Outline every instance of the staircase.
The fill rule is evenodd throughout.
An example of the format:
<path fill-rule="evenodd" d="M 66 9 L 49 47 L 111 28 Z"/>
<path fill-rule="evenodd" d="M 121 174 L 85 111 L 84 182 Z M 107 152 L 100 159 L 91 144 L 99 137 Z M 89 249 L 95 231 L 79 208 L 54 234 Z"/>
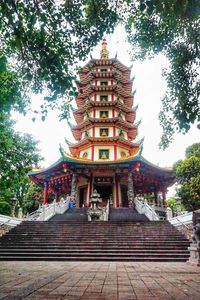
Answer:
<path fill-rule="evenodd" d="M 25 221 L 14 228 L 0 239 L 0 260 L 36 260 L 57 261 L 61 260 L 66 261 L 186 261 L 189 257 L 189 252 L 187 249 L 190 242 L 167 221 L 160 221 L 134 220 L 128 221 L 122 220 L 122 210 L 117 212 L 111 210 L 110 219 L 120 217 L 120 220 L 111 220 L 107 222 L 89 222 L 85 221 L 85 210 L 75 210 L 65 214 L 53 217 L 52 220 L 44 222 L 40 221 Z M 83 219 L 80 222 L 80 214 Z M 129 220 L 130 215 L 127 214 Z"/>
<path fill-rule="evenodd" d="M 109 216 L 109 220 L 112 221 L 148 221 L 148 218 L 143 214 L 139 214 L 136 210 L 132 208 L 133 209 L 127 208 L 111 208 L 110 211 Z"/>
<path fill-rule="evenodd" d="M 70 208 L 72 209 L 68 209 L 65 213 L 61 214 L 56 214 L 53 218 L 52 216 L 51 221 L 71 221 L 75 222 L 78 221 L 78 222 L 82 221 L 86 221 L 88 220 L 87 213 L 87 208 Z"/>

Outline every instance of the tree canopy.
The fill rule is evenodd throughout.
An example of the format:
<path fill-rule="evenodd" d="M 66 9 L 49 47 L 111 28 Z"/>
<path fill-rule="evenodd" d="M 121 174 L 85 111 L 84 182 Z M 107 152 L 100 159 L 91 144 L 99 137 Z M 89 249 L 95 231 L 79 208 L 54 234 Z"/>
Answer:
<path fill-rule="evenodd" d="M 195 143 L 187 148 L 186 151 L 186 158 L 177 162 L 174 167 L 176 174 L 177 181 L 180 185 L 178 189 L 178 195 L 181 199 L 185 207 L 190 211 L 195 210 L 200 208 L 200 143 Z"/>
<path fill-rule="evenodd" d="M 37 167 L 42 158 L 39 153 L 37 146 L 37 141 L 34 140 L 31 135 L 27 134 L 22 134 L 14 131 L 13 127 L 14 123 L 9 117 L 9 115 L 1 113 L 0 116 L 0 183 L 0 191 L 1 213 L 9 213 L 12 206 L 12 199 L 16 198 L 20 206 L 23 206 L 23 201 L 25 193 L 26 193 L 30 183 L 27 174 L 33 167 Z"/>
<path fill-rule="evenodd" d="M 92 49 L 102 38 L 105 33 L 112 33 L 117 24 L 123 24 L 127 33 L 127 38 L 132 47 L 131 52 L 133 59 L 151 57 L 161 52 L 168 58 L 170 65 L 164 72 L 167 84 L 167 92 L 163 100 L 163 108 L 160 114 L 160 122 L 163 129 L 161 144 L 163 148 L 167 147 L 175 131 L 187 132 L 196 119 L 200 121 L 199 105 L 198 101 L 200 88 L 198 70 L 200 59 L 199 0 L 78 0 L 74 1 L 68 0 L 32 0 L 28 1 L 20 0 L 2 0 L 0 4 L 0 33 L 1 37 L 0 46 L 1 50 L 0 55 L 4 61 L 8 64 L 7 69 L 11 72 L 10 77 L 14 76 L 14 81 L 9 77 L 4 77 L 4 85 L 11 84 L 10 90 L 16 95 L 11 101 L 5 94 L 3 101 L 5 106 L 7 101 L 16 102 L 19 109 L 27 107 L 31 91 L 35 93 L 46 93 L 41 109 L 42 118 L 44 119 L 49 106 L 53 107 L 58 106 L 58 99 L 62 98 L 61 110 L 64 117 L 68 118 L 70 101 L 76 94 L 75 89 L 75 76 L 79 61 L 85 60 Z M 24 101 L 19 101 L 20 95 Z"/>

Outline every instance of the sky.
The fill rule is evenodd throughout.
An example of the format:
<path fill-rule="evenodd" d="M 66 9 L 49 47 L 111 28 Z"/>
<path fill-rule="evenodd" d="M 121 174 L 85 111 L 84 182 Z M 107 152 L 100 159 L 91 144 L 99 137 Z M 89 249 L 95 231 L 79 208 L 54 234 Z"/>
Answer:
<path fill-rule="evenodd" d="M 163 55 L 159 55 L 153 59 L 149 60 L 131 62 L 129 55 L 130 46 L 125 40 L 123 29 L 118 28 L 112 36 L 107 36 L 108 48 L 110 53 L 109 58 L 115 57 L 117 51 L 117 58 L 124 64 L 128 66 L 132 66 L 132 71 L 131 76 L 135 78 L 132 89 L 136 91 L 134 102 L 134 106 L 138 104 L 138 109 L 136 115 L 136 122 L 140 120 L 142 121 L 139 127 L 139 132 L 136 141 L 144 137 L 144 147 L 142 155 L 151 162 L 162 167 L 171 167 L 176 160 L 184 159 L 185 151 L 186 147 L 194 143 L 199 142 L 200 132 L 195 124 L 188 133 L 184 135 L 180 133 L 174 136 L 174 140 L 165 151 L 160 150 L 158 146 L 162 132 L 159 122 L 158 115 L 161 108 L 161 99 L 164 95 L 166 90 L 166 85 L 165 80 L 162 76 L 162 69 L 168 66 L 167 61 Z M 59 122 L 57 111 L 50 111 L 45 121 L 38 120 L 33 123 L 31 114 L 27 114 L 25 117 L 15 112 L 13 113 L 13 117 L 17 122 L 14 128 L 18 131 L 32 134 L 34 138 L 39 141 L 39 147 L 42 155 L 45 159 L 41 164 L 42 167 L 47 167 L 52 164 L 60 158 L 59 143 L 63 148 L 67 150 L 67 146 L 64 140 L 66 138 L 74 143 L 74 139 L 71 133 L 66 120 Z M 100 57 L 101 43 L 93 50 L 92 55 L 95 59 Z M 32 102 L 37 105 L 41 103 L 42 95 L 32 96 Z M 171 196 L 174 192 L 174 188 L 170 188 L 168 196 Z M 81 62 L 81 66 L 88 62 L 90 58 L 84 62 Z M 73 117 L 70 122 L 74 122 Z M 73 107 L 76 107 L 75 102 Z"/>

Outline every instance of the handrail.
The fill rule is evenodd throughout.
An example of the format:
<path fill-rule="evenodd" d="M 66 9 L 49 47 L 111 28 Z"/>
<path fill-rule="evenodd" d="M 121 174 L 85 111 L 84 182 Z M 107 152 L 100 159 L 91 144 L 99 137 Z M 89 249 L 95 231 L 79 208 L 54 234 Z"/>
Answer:
<path fill-rule="evenodd" d="M 134 200 L 136 210 L 141 214 L 145 214 L 148 219 L 152 221 L 156 221 L 160 220 L 160 217 L 158 215 L 153 209 L 150 205 L 148 205 L 147 201 L 145 199 L 139 200 L 140 199 L 136 197 Z"/>
<path fill-rule="evenodd" d="M 61 214 L 65 212 L 68 209 L 69 205 L 70 198 L 68 196 L 66 199 L 62 198 L 59 202 L 54 202 L 50 204 L 40 206 L 37 210 L 29 215 L 26 220 L 31 221 L 46 221 L 50 219 L 52 217 L 57 214 Z"/>
<path fill-rule="evenodd" d="M 184 225 L 184 221 L 183 223 L 179 218 L 176 218 L 176 220 L 189 230 L 190 229 L 185 223 Z"/>
<path fill-rule="evenodd" d="M 191 212 L 187 212 L 187 213 L 180 215 L 177 216 L 169 219 L 168 221 L 173 225 L 175 226 L 179 226 L 179 224 L 181 224 L 185 225 L 186 228 L 186 224 L 192 224 L 192 219 L 193 213 Z"/>
<path fill-rule="evenodd" d="M 17 218 L 4 215 L 0 215 L 0 225 L 6 225 L 12 227 L 13 227 L 21 223 L 22 221 L 22 219 Z"/>

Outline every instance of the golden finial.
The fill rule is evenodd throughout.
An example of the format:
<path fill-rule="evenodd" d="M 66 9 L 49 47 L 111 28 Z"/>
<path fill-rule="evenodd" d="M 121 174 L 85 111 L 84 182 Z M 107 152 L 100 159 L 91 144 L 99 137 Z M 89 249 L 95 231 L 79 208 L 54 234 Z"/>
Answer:
<path fill-rule="evenodd" d="M 109 55 L 109 51 L 107 49 L 107 42 L 105 38 L 104 37 L 102 44 L 102 50 L 100 51 L 100 55 L 101 59 L 108 59 Z"/>

